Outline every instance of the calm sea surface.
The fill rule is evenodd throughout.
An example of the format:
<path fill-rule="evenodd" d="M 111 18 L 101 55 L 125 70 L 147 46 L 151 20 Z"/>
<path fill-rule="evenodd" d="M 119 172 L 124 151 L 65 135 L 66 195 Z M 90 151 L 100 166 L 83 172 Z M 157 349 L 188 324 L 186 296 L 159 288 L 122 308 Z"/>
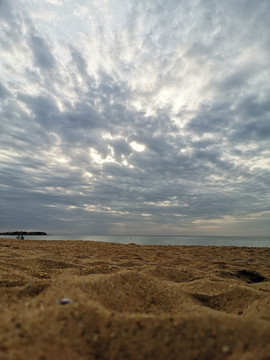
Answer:
<path fill-rule="evenodd" d="M 96 236 L 88 235 L 58 235 L 36 236 L 29 236 L 25 235 L 25 240 L 29 239 L 34 240 L 77 240 L 92 241 L 109 242 L 126 244 L 131 243 L 142 245 L 198 245 L 207 246 L 211 245 L 218 246 L 234 246 L 257 247 L 270 247 L 270 237 L 237 237 L 211 236 L 108 236 L 94 235 Z M 11 238 L 16 238 L 16 236 L 5 236 L 1 235 L 0 238 L 10 237 Z"/>

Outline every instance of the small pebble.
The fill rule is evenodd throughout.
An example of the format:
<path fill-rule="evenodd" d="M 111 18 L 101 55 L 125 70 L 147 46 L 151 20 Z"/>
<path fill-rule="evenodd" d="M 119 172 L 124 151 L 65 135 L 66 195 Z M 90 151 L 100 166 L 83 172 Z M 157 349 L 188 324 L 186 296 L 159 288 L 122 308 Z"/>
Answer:
<path fill-rule="evenodd" d="M 68 298 L 62 298 L 64 299 L 59 299 L 55 302 L 57 302 L 57 304 L 62 305 L 64 305 L 72 303 L 72 300 Z"/>

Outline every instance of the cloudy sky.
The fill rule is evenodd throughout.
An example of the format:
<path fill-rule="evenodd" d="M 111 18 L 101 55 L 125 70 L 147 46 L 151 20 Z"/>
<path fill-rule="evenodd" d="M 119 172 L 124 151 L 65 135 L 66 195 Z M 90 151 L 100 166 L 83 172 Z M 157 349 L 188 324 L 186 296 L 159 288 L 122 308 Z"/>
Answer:
<path fill-rule="evenodd" d="M 0 214 L 0 231 L 17 230 L 43 230 L 51 233 L 90 234 L 131 234 L 270 235 L 270 0 L 65 0 L 0 0 L 0 186 L 1 191 Z"/>

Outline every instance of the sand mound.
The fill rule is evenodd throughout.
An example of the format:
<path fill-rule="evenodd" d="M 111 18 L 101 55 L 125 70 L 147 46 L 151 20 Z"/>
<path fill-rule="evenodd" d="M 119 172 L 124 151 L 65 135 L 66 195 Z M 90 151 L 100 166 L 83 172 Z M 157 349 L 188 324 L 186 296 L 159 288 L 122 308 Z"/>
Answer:
<path fill-rule="evenodd" d="M 201 305 L 220 311 L 223 311 L 228 313 L 232 313 L 243 314 L 244 309 L 247 309 L 253 302 L 259 298 L 259 294 L 255 291 L 244 289 L 239 289 L 238 287 L 223 293 L 216 295 L 193 294 L 194 299 L 198 300 Z"/>
<path fill-rule="evenodd" d="M 193 359 L 266 360 L 270 358 L 270 267 L 269 261 L 270 249 L 223 247 L 147 246 L 86 242 L 0 240 L 0 359 L 152 359 Z"/>
<path fill-rule="evenodd" d="M 70 289 L 70 276 L 66 280 L 58 280 L 54 286 L 57 290 L 62 287 L 61 294 L 65 297 L 69 296 L 75 300 L 80 295 L 84 296 L 85 301 L 92 300 L 97 302 L 105 308 L 118 313 L 129 313 L 156 314 L 177 313 L 180 309 L 188 311 L 189 303 L 196 303 L 193 299 L 175 286 L 157 281 L 156 279 L 142 273 L 133 271 L 119 271 L 108 275 L 97 275 L 83 279 L 79 277 L 74 277 L 71 283 L 76 284 L 73 289 Z"/>

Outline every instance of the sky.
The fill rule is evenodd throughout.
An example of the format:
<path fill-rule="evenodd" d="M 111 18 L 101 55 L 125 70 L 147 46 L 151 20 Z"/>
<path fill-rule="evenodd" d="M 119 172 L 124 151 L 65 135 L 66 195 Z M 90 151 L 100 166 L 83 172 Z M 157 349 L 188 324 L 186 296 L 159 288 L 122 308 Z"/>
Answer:
<path fill-rule="evenodd" d="M 219 235 L 268 236 L 270 232 L 270 0 L 45 0 L 0 0 L 0 231 L 38 230 L 56 234 Z"/>

